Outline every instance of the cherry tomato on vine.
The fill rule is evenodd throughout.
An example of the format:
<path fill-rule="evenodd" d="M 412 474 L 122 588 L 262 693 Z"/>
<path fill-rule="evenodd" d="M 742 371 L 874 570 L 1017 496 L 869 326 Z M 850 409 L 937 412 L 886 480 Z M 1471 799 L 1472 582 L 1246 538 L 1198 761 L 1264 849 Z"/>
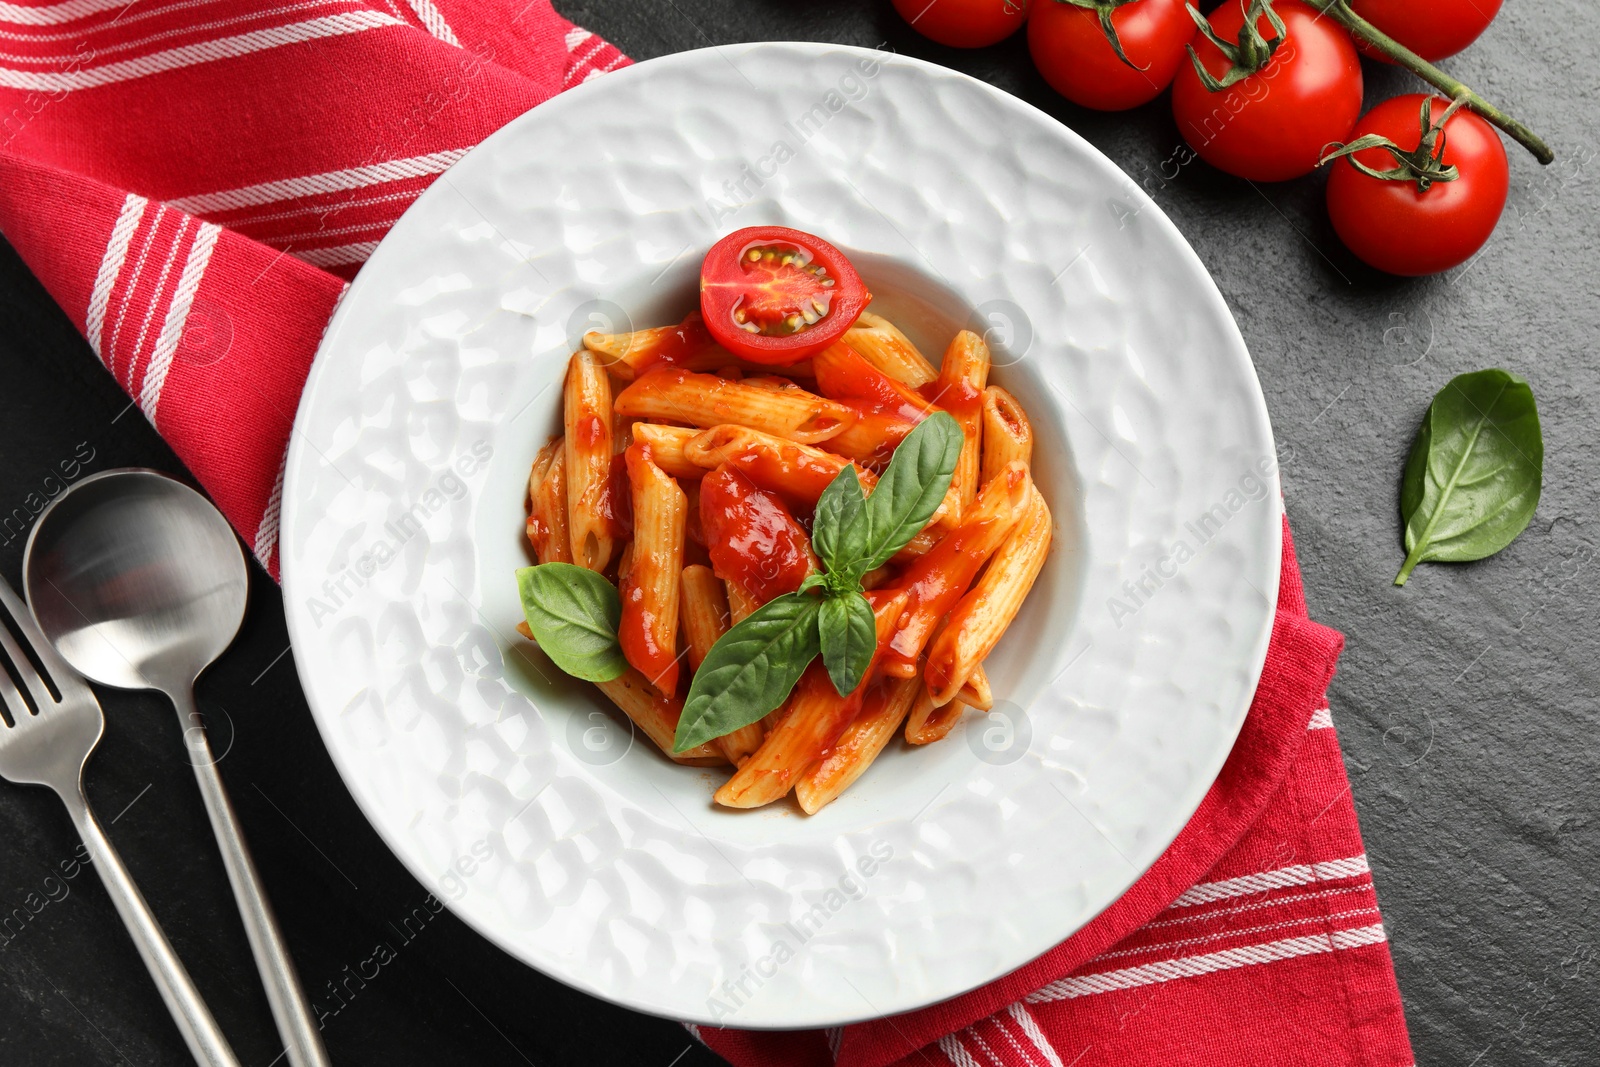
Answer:
<path fill-rule="evenodd" d="M 1029 0 L 893 0 L 894 7 L 911 26 L 924 36 L 938 43 L 957 48 L 979 48 L 994 44 L 1008 37 L 1021 27 L 1028 15 Z"/>
<path fill-rule="evenodd" d="M 785 226 L 748 227 L 729 234 L 713 245 L 701 265 L 700 298 L 703 321 L 715 341 L 731 353 L 754 362 L 772 365 L 792 364 L 835 342 L 855 321 L 872 297 L 852 265 L 837 248 L 817 237 Z"/>
<path fill-rule="evenodd" d="M 1351 8 L 1378 29 L 1427 60 L 1433 61 L 1453 55 L 1463 50 L 1480 36 L 1499 12 L 1503 0 L 1351 0 Z M 1362 52 L 1370 57 L 1392 62 L 1375 49 L 1363 44 Z"/>
<path fill-rule="evenodd" d="M 1508 196 L 1509 170 L 1506 152 L 1496 131 L 1476 114 L 1461 109 L 1444 121 L 1442 154 L 1435 156 L 1440 166 L 1456 168 L 1455 180 L 1434 180 L 1421 192 L 1415 180 L 1383 180 L 1361 172 L 1346 159 L 1333 159 L 1327 189 L 1328 212 L 1336 233 L 1355 255 L 1376 268 L 1396 275 L 1417 276 L 1440 272 L 1465 262 L 1488 241 L 1503 211 Z M 1422 141 L 1421 107 L 1426 96 L 1413 94 L 1387 100 L 1374 107 L 1356 126 L 1351 140 L 1372 133 L 1388 139 L 1405 152 L 1414 152 Z M 1393 169 L 1398 161 L 1383 148 L 1367 148 L 1352 156 L 1378 172 Z M 1449 104 L 1438 96 L 1431 99 L 1430 120 L 1436 123 Z"/>
<path fill-rule="evenodd" d="M 1061 0 L 1036 0 L 1028 25 L 1028 43 L 1033 62 L 1050 86 L 1078 105 L 1104 111 L 1124 110 L 1148 102 L 1166 88 L 1187 58 L 1185 47 L 1194 35 L 1194 24 L 1181 0 L 1123 0 L 1115 5 L 1105 0 L 1116 35 L 1132 66 L 1118 57 L 1102 27 L 1097 9 Z"/>
<path fill-rule="evenodd" d="M 1225 172 L 1256 181 L 1281 181 L 1310 173 L 1317 165 L 1326 144 L 1346 140 L 1361 110 L 1363 83 L 1358 54 L 1349 33 L 1299 0 L 1279 0 L 1267 10 L 1275 10 L 1284 25 L 1283 44 L 1257 69 L 1217 92 L 1209 91 L 1190 62 L 1180 67 L 1173 85 L 1173 110 L 1180 132 L 1202 158 Z M 1228 0 L 1209 17 L 1214 33 L 1225 42 L 1236 42 L 1245 23 L 1245 0 Z M 1238 73 L 1227 55 L 1199 31 L 1191 43 L 1211 77 L 1224 83 Z M 1267 44 L 1281 37 L 1265 11 L 1257 20 L 1257 61 Z"/>

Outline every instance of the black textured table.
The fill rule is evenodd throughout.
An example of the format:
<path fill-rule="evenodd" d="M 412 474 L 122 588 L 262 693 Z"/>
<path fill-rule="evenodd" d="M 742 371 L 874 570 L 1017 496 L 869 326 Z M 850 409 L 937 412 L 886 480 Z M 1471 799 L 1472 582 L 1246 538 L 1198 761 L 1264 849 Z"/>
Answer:
<path fill-rule="evenodd" d="M 1430 280 L 1398 281 L 1365 270 L 1340 249 L 1323 212 L 1320 179 L 1258 189 L 1195 164 L 1163 167 L 1181 143 L 1163 100 L 1129 115 L 1101 116 L 1063 104 L 1032 71 L 1021 38 L 975 54 L 942 49 L 911 35 L 887 4 L 774 0 L 619 0 L 557 6 L 638 58 L 737 40 L 812 39 L 891 48 L 965 70 L 1039 105 L 1087 137 L 1153 194 L 1214 274 L 1252 350 L 1283 452 L 1284 487 L 1314 617 L 1345 631 L 1349 643 L 1330 695 L 1421 1065 L 1593 1064 L 1600 1021 L 1595 895 L 1600 856 L 1595 530 L 1600 422 L 1586 397 L 1599 389 L 1600 220 L 1595 191 L 1600 25 L 1585 0 L 1512 1 L 1478 45 L 1445 65 L 1546 135 L 1561 160 L 1545 170 L 1513 150 L 1510 206 L 1490 247 L 1472 266 Z M 706 1064 L 719 1062 L 674 1024 L 633 1014 L 575 993 L 513 961 L 428 900 L 358 812 L 320 741 L 295 678 L 277 587 L 257 570 L 244 634 L 200 689 L 227 755 L 222 766 L 339 1064 Z M 9 1065 L 184 1064 L 185 1050 L 93 873 L 66 878 L 78 842 L 52 794 L 0 785 L 0 1061 Z M 124 856 L 246 1064 L 265 1067 L 279 1048 L 170 710 L 155 696 L 106 693 L 107 735 L 89 769 L 88 788 Z M 80 472 L 134 464 L 179 471 L 177 462 L 7 245 L 0 249 L 0 568 L 15 582 L 22 550 L 16 522 Z M 1472 566 L 1424 565 L 1404 591 L 1389 585 L 1401 559 L 1396 480 L 1426 403 L 1453 374 L 1496 364 L 1528 377 L 1540 402 L 1547 456 L 1544 496 L 1530 529 L 1501 556 Z M 1412 88 L 1399 72 L 1368 69 L 1368 101 Z"/>

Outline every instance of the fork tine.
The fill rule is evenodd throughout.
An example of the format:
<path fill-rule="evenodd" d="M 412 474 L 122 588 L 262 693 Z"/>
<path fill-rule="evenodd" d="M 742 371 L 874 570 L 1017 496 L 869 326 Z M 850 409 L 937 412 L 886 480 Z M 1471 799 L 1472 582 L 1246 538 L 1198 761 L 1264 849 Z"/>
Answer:
<path fill-rule="evenodd" d="M 0 712 L 4 712 L 13 727 L 30 717 L 30 711 L 24 699 L 13 683 L 9 674 L 0 666 Z M 0 738 L 7 726 L 4 721 L 0 721 Z"/>
<path fill-rule="evenodd" d="M 59 662 L 53 649 L 38 630 L 27 608 L 4 578 L 0 576 L 0 603 L 46 669 L 60 676 Z M 42 714 L 58 702 L 49 687 L 14 639 L 9 629 L 0 622 L 0 648 L 11 661 L 16 675 L 26 686 L 34 701 L 34 705 Z"/>
<path fill-rule="evenodd" d="M 30 710 L 25 699 L 15 685 L 4 664 L 0 664 L 0 711 L 4 711 L 10 718 L 12 727 L 20 723 L 30 716 Z M 10 647 L 9 633 L 5 633 L 6 654 L 14 659 Z M 5 632 L 4 621 L 0 619 L 0 634 Z M 9 607 L 9 601 L 0 593 L 0 599 Z M 0 587 L 5 585 L 5 579 L 0 576 Z M 19 674 L 25 674 L 22 668 L 18 668 Z M 6 592 L 10 591 L 7 585 Z"/>

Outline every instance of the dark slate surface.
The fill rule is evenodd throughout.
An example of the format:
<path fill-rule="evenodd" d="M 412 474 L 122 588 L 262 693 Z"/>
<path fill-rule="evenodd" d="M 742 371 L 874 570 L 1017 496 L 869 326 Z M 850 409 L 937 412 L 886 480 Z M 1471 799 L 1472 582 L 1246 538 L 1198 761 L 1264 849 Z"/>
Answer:
<path fill-rule="evenodd" d="M 1584 0 L 1509 4 L 1484 40 L 1447 66 L 1544 132 L 1563 160 L 1545 171 L 1514 152 L 1510 206 L 1491 245 L 1474 266 L 1435 279 L 1403 282 L 1371 274 L 1341 251 L 1324 218 L 1319 180 L 1256 189 L 1192 163 L 1164 181 L 1159 168 L 1181 142 L 1161 102 L 1124 117 L 1085 113 L 1059 101 L 1031 70 L 1021 39 L 975 54 L 945 50 L 914 37 L 884 3 L 691 0 L 565 3 L 561 10 L 640 58 L 736 40 L 809 39 L 888 47 L 959 68 L 1034 102 L 1087 137 L 1151 191 L 1213 271 L 1251 347 L 1285 455 L 1284 486 L 1314 615 L 1349 636 L 1331 698 L 1388 926 L 1419 1064 L 1592 1064 L 1600 1025 L 1595 885 L 1600 859 L 1597 807 L 1596 478 L 1597 297 L 1596 104 L 1600 32 Z M 245 634 L 201 688 L 215 719 L 238 734 L 223 767 L 312 995 L 327 1009 L 326 1036 L 337 1063 L 698 1065 L 718 1062 L 674 1025 L 607 1006 L 537 976 L 442 913 L 408 942 L 396 929 L 427 898 L 360 816 L 316 735 L 292 669 L 277 588 L 257 573 Z M 31 919 L 0 938 L 0 1060 L 15 1066 L 184 1063 L 184 1051 L 94 875 L 60 878 L 77 842 L 52 795 L 0 785 L 0 911 L 45 902 Z M 279 1050 L 170 712 L 154 697 L 107 693 L 108 734 L 89 770 L 89 789 L 132 869 L 248 1065 L 267 1065 Z M 1529 378 L 1541 404 L 1548 459 L 1544 498 L 1530 530 L 1501 556 L 1477 565 L 1423 567 L 1404 592 L 1389 585 L 1401 559 L 1395 485 L 1407 445 L 1428 399 L 1456 372 L 1500 364 Z M 0 248 L 0 514 L 29 505 L 75 457 L 84 469 L 179 466 L 8 246 Z M 1400 73 L 1369 70 L 1368 100 L 1410 89 Z M 22 542 L 0 532 L 0 570 L 16 580 Z M 369 981 L 353 977 L 382 941 L 397 955 Z"/>

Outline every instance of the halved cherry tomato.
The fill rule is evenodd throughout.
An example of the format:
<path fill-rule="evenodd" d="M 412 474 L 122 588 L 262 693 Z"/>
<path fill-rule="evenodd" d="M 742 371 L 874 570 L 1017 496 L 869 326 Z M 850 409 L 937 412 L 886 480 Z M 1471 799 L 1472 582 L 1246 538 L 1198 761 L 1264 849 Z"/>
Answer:
<path fill-rule="evenodd" d="M 1363 96 L 1363 80 L 1358 53 L 1349 34 L 1331 19 L 1299 0 L 1279 0 L 1273 5 L 1287 29 L 1285 42 L 1263 67 L 1229 87 L 1216 92 L 1208 91 L 1190 62 L 1181 66 L 1173 84 L 1172 105 L 1180 132 L 1201 157 L 1222 171 L 1254 181 L 1283 181 L 1313 172 L 1327 143 L 1346 141 L 1359 115 Z M 1225 42 L 1234 42 L 1244 24 L 1246 0 L 1228 0 L 1209 16 L 1214 33 Z M 1212 77 L 1220 79 L 1231 69 L 1228 59 L 1199 31 L 1191 44 Z M 1278 35 L 1264 14 L 1256 22 L 1263 38 L 1270 41 Z"/>
<path fill-rule="evenodd" d="M 1033 62 L 1050 86 L 1074 103 L 1097 110 L 1114 111 L 1129 109 L 1153 99 L 1171 83 L 1181 64 L 1187 62 L 1186 46 L 1194 36 L 1195 26 L 1186 9 L 1185 0 L 1139 0 L 1116 7 L 1111 14 L 1112 25 L 1133 67 L 1117 56 L 1103 30 L 1095 11 L 1058 0 L 1043 0 L 1035 8 L 1028 24 L 1028 43 Z"/>
<path fill-rule="evenodd" d="M 1453 55 L 1463 50 L 1480 36 L 1499 12 L 1503 0 L 1351 0 L 1352 9 L 1378 29 L 1427 60 L 1433 61 Z M 1387 62 L 1392 62 L 1375 49 L 1362 45 L 1363 54 Z"/>
<path fill-rule="evenodd" d="M 763 604 L 777 596 L 795 591 L 817 564 L 806 532 L 778 496 L 758 488 L 745 473 L 725 464 L 703 477 L 700 492 L 701 523 L 716 577 L 736 582 Z"/>
<path fill-rule="evenodd" d="M 702 263 L 700 300 L 704 323 L 718 343 L 738 357 L 768 365 L 789 365 L 835 342 L 853 324 L 872 297 L 853 267 L 837 248 L 815 236 L 785 226 L 748 227 L 727 235 L 713 246 Z"/>
<path fill-rule="evenodd" d="M 1330 219 L 1341 240 L 1362 260 L 1381 270 L 1406 277 L 1437 273 L 1465 262 L 1488 241 L 1502 213 L 1509 191 L 1509 168 L 1505 150 L 1496 131 L 1482 117 L 1462 109 L 1445 121 L 1442 164 L 1455 166 L 1460 174 L 1455 181 L 1435 181 L 1420 193 L 1415 181 L 1381 180 L 1360 172 L 1345 159 L 1331 160 L 1327 196 Z M 1368 134 L 1383 135 L 1408 152 L 1415 150 L 1423 137 L 1419 116 L 1423 96 L 1411 93 L 1379 103 L 1356 126 L 1349 140 Z M 1355 153 L 1360 162 L 1381 171 L 1396 165 L 1385 150 L 1374 148 Z M 1435 96 L 1429 109 L 1434 122 L 1449 103 Z"/>
<path fill-rule="evenodd" d="M 1028 16 L 1029 0 L 893 0 L 894 7 L 911 26 L 924 36 L 938 43 L 957 48 L 980 48 L 999 42 L 1018 30 Z"/>

